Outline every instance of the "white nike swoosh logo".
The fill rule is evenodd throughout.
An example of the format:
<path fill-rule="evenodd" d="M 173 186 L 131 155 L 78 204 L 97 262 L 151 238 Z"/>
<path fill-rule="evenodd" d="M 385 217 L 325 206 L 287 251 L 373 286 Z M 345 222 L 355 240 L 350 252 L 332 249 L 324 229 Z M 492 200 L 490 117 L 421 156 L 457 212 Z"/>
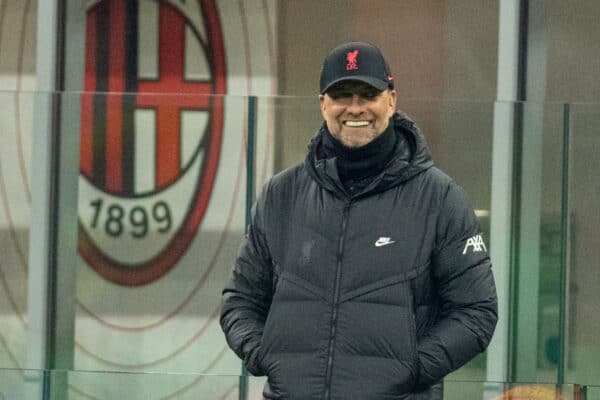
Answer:
<path fill-rule="evenodd" d="M 394 243 L 396 242 L 389 239 L 391 238 L 380 238 L 375 242 L 375 246 L 378 247 L 384 246 L 390 244 Z"/>

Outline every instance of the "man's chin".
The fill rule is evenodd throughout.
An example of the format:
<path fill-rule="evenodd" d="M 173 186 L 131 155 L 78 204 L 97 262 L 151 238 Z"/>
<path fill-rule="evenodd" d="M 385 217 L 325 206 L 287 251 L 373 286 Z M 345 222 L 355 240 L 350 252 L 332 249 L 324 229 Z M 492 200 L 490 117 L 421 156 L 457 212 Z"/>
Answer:
<path fill-rule="evenodd" d="M 345 147 L 349 149 L 356 149 L 362 147 L 368 143 L 358 142 L 342 142 L 342 145 Z"/>
<path fill-rule="evenodd" d="M 364 146 L 372 141 L 376 136 L 369 134 L 354 134 L 347 134 L 342 136 L 340 141 L 345 147 L 353 149 L 358 148 Z"/>

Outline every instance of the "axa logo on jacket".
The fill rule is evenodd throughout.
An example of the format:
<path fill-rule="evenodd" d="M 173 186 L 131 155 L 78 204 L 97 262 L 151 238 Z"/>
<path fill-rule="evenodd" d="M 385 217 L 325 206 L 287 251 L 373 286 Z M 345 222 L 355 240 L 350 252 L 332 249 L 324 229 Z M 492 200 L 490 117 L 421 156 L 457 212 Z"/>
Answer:
<path fill-rule="evenodd" d="M 487 251 L 487 249 L 484 242 L 481 234 L 478 234 L 468 239 L 463 250 L 462 255 L 466 254 L 470 247 L 472 247 L 472 252 L 476 252 Z"/>

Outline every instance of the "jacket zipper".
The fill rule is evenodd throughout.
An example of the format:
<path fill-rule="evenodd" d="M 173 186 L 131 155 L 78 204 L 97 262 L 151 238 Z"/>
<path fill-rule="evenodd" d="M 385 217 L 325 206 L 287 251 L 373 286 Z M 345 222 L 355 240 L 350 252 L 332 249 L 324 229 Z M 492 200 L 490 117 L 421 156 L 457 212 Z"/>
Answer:
<path fill-rule="evenodd" d="M 327 363 L 325 387 L 324 399 L 329 400 L 331 395 L 330 389 L 332 374 L 333 361 L 338 309 L 338 303 L 340 294 L 341 274 L 343 252 L 348 216 L 351 203 L 349 201 L 344 207 L 342 219 L 340 238 L 338 243 L 336 272 L 334 284 L 334 294 L 332 304 L 332 312 L 330 324 L 330 329 L 328 351 L 328 359 Z"/>

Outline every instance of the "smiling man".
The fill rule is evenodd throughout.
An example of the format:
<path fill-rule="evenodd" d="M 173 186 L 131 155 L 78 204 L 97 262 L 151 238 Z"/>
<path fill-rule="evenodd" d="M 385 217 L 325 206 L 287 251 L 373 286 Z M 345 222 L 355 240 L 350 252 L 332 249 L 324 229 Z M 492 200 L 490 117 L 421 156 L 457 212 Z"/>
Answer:
<path fill-rule="evenodd" d="M 331 400 L 441 400 L 443 376 L 460 367 L 487 347 L 497 322 L 497 301 L 489 256 L 467 194 L 453 180 L 434 166 L 423 136 L 411 121 L 396 111 L 396 95 L 392 75 L 382 55 L 374 45 L 354 41 L 336 47 L 326 58 L 321 73 L 319 102 L 324 122 L 311 142 L 305 163 L 277 174 L 265 186 L 255 206 L 246 238 L 234 266 L 231 281 L 223 292 L 221 324 L 229 344 L 252 374 L 268 376 L 263 392 L 264 399 Z"/>

